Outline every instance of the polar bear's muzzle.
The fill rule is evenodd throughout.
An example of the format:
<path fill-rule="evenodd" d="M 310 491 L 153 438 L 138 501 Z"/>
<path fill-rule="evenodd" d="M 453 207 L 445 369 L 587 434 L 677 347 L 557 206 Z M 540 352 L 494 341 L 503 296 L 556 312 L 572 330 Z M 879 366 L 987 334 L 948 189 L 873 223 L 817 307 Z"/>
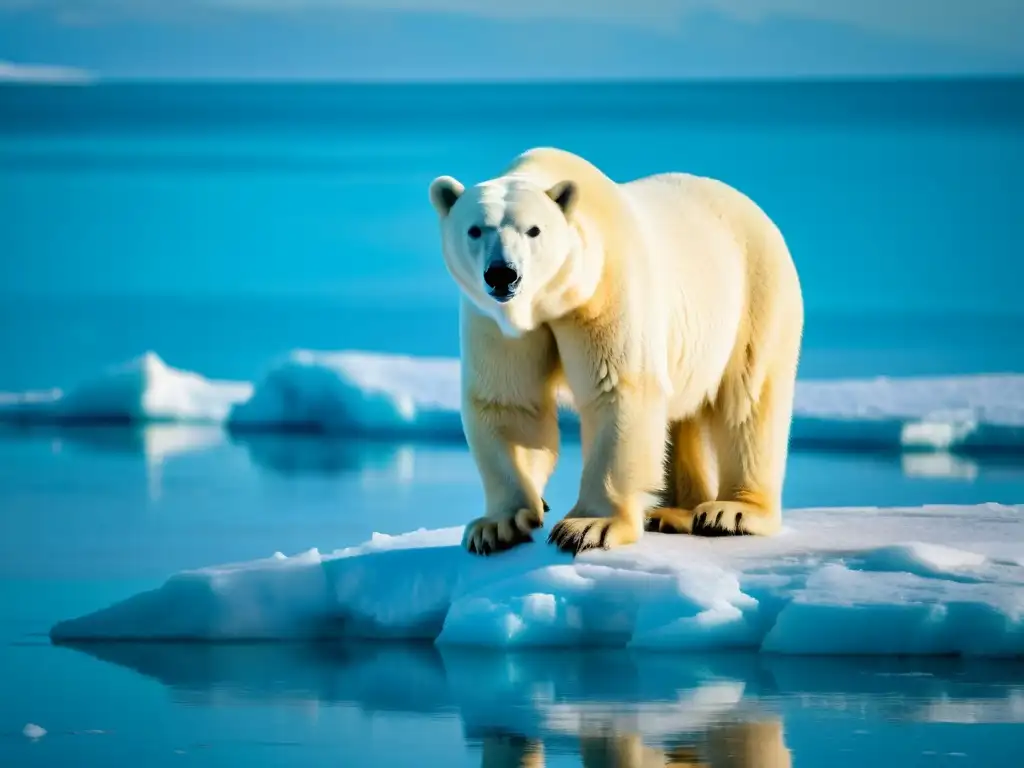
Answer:
<path fill-rule="evenodd" d="M 514 297 L 521 281 L 521 276 L 515 265 L 503 259 L 499 259 L 490 262 L 484 272 L 484 281 L 488 287 L 488 291 L 492 298 L 502 303 L 506 302 Z"/>

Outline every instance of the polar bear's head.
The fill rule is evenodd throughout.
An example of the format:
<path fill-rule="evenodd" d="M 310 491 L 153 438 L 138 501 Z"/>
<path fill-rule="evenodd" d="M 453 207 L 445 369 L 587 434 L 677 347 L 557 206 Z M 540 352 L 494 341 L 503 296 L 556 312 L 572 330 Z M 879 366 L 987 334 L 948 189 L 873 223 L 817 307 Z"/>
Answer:
<path fill-rule="evenodd" d="M 478 309 L 495 319 L 506 335 L 520 335 L 572 308 L 566 305 L 567 295 L 577 293 L 571 289 L 581 258 L 580 236 L 571 222 L 578 195 L 578 187 L 573 181 L 563 181 L 546 188 L 522 177 L 508 176 L 490 180 L 469 188 L 450 176 L 439 176 L 430 185 L 430 199 L 441 220 L 442 248 L 446 267 L 464 294 Z"/>

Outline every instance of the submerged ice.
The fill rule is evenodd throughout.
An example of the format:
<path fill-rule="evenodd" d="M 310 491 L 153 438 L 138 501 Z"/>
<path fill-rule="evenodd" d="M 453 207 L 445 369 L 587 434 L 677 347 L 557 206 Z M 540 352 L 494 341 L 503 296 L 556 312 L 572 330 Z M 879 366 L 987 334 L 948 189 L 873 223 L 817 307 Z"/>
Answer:
<path fill-rule="evenodd" d="M 179 573 L 158 588 L 53 627 L 53 640 L 282 640 L 340 638 L 416 638 L 453 646 L 527 647 L 592 646 L 696 651 L 746 648 L 781 654 L 823 654 L 1024 656 L 1024 508 L 988 505 L 907 509 L 824 509 L 787 512 L 784 529 L 777 537 L 720 539 L 648 534 L 636 546 L 587 553 L 573 560 L 539 540 L 491 558 L 472 557 L 459 546 L 462 528 L 414 532 L 399 536 L 377 535 L 364 544 L 325 555 L 315 549 L 289 557 L 277 552 L 266 559 Z"/>
<path fill-rule="evenodd" d="M 311 431 L 339 435 L 410 439 L 462 440 L 459 406 L 460 370 L 457 358 L 423 358 L 368 352 L 317 352 L 300 349 L 272 363 L 254 383 L 215 381 L 169 366 L 152 352 L 106 371 L 72 389 L 0 394 L 0 420 L 30 422 L 122 421 L 138 422 L 169 421 L 217 423 L 237 431 Z M 929 378 L 816 381 L 798 381 L 792 436 L 793 445 L 855 448 L 969 452 L 1024 449 L 1024 375 L 1008 374 Z M 565 401 L 561 418 L 568 438 L 575 434 L 578 420 Z"/>

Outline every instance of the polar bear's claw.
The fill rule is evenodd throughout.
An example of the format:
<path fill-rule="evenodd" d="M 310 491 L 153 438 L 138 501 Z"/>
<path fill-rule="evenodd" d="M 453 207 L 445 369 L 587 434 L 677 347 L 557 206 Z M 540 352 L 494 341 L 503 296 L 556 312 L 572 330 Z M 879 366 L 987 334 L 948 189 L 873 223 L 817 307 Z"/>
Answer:
<path fill-rule="evenodd" d="M 602 518 L 574 517 L 564 519 L 554 526 L 548 538 L 548 543 L 554 543 L 561 551 L 576 555 L 591 549 L 606 549 L 635 542 L 638 538 L 634 527 L 625 520 L 617 517 Z"/>
<path fill-rule="evenodd" d="M 505 551 L 521 544 L 533 541 L 532 531 L 543 525 L 542 515 L 525 508 L 517 511 L 514 515 L 500 518 L 494 517 L 485 517 L 475 520 L 466 527 L 463 544 L 470 553 L 484 555 Z"/>
<path fill-rule="evenodd" d="M 746 535 L 770 535 L 778 530 L 780 519 L 779 515 L 750 503 L 733 501 L 711 501 L 699 505 L 693 511 L 669 508 L 652 509 L 645 518 L 645 531 L 672 534 L 688 534 L 705 537 L 716 537 Z"/>

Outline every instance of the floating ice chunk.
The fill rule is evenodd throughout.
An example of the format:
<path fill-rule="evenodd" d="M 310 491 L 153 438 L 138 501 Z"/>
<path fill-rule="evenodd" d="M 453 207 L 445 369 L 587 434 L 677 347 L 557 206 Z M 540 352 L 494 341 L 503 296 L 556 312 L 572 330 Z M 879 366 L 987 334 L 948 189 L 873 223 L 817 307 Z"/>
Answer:
<path fill-rule="evenodd" d="M 365 352 L 313 352 L 295 351 L 282 362 L 272 367 L 256 387 L 252 399 L 235 407 L 228 420 L 232 429 L 264 429 L 307 430 L 327 433 L 387 437 L 416 437 L 463 440 L 460 406 L 461 371 L 458 359 L 415 357 Z M 563 393 L 561 399 L 563 424 L 578 424 L 576 416 L 569 410 L 570 398 Z"/>
<path fill-rule="evenodd" d="M 715 539 L 647 533 L 637 545 L 570 558 L 539 540 L 493 557 L 470 556 L 460 545 L 462 528 L 414 532 L 400 536 L 377 535 L 368 543 L 321 556 L 316 549 L 291 559 L 277 555 L 255 562 L 202 569 L 174 576 L 160 588 L 52 628 L 55 641 L 115 639 L 208 640 L 386 637 L 432 639 L 440 646 L 594 646 L 685 650 L 762 649 L 778 653 L 945 654 L 1024 657 L 1024 519 L 1021 508 L 986 505 L 978 507 L 808 510 L 787 512 L 785 529 L 776 537 Z"/>
<path fill-rule="evenodd" d="M 921 450 L 975 449 L 982 450 L 1024 448 L 1024 374 L 909 378 L 879 378 L 867 380 L 799 381 L 797 387 L 793 438 L 795 443 L 818 444 L 843 444 Z"/>
<path fill-rule="evenodd" d="M 235 407 L 229 421 L 237 428 L 305 429 L 325 432 L 462 439 L 462 427 L 459 413 L 460 361 L 450 358 L 420 358 L 365 352 L 315 353 L 301 350 L 272 368 L 258 385 L 253 400 Z M 821 381 L 798 382 L 792 435 L 794 444 L 917 450 L 1000 450 L 1024 448 L 1024 375 L 982 375 L 957 377 Z M 561 392 L 561 420 L 569 436 L 575 436 L 579 423 L 567 392 Z"/>
<path fill-rule="evenodd" d="M 179 422 L 220 423 L 225 420 L 232 406 L 249 398 L 252 392 L 251 384 L 208 380 L 197 374 L 172 368 L 151 351 L 124 364 L 113 367 L 65 392 L 58 390 L 0 395 L 0 419 L 36 422 L 64 423 L 77 422 Z"/>
<path fill-rule="evenodd" d="M 53 421 L 174 421 L 227 422 L 234 430 L 269 431 L 303 430 L 341 435 L 456 440 L 464 439 L 460 411 L 460 364 L 456 358 L 423 358 L 367 352 L 318 352 L 298 350 L 272 365 L 256 384 L 206 380 L 200 375 L 168 367 L 152 352 L 110 370 L 66 393 L 53 390 L 0 395 L 0 420 Z M 794 445 L 917 451 L 965 452 L 1024 449 L 1024 374 L 928 378 L 816 381 L 798 381 L 791 439 Z M 578 422 L 568 392 L 560 392 L 560 418 L 567 440 L 578 436 Z"/>
<path fill-rule="evenodd" d="M 292 557 L 271 557 L 261 560 L 178 574 L 172 577 L 158 590 L 141 594 L 113 607 L 107 618 L 114 623 L 142 621 L 150 625 L 150 636 L 195 639 L 211 637 L 253 639 L 307 637 L 329 617 L 324 610 L 330 604 L 329 588 L 320 567 L 321 555 L 314 549 Z"/>
<path fill-rule="evenodd" d="M 228 420 L 233 428 L 301 429 L 335 433 L 389 435 L 421 434 L 459 437 L 462 432 L 459 404 L 459 369 L 457 361 L 439 358 L 421 358 L 354 352 L 319 353 L 301 350 L 292 353 L 282 362 L 272 367 L 258 384 L 251 399 L 235 407 Z"/>
<path fill-rule="evenodd" d="M 780 653 L 807 654 L 1024 656 L 1024 598 L 1021 594 L 1019 569 L 1014 569 L 1009 581 L 966 583 L 956 580 L 925 578 L 906 572 L 880 574 L 850 569 L 833 562 L 812 573 L 800 593 L 784 607 L 762 645 L 763 650 Z"/>

